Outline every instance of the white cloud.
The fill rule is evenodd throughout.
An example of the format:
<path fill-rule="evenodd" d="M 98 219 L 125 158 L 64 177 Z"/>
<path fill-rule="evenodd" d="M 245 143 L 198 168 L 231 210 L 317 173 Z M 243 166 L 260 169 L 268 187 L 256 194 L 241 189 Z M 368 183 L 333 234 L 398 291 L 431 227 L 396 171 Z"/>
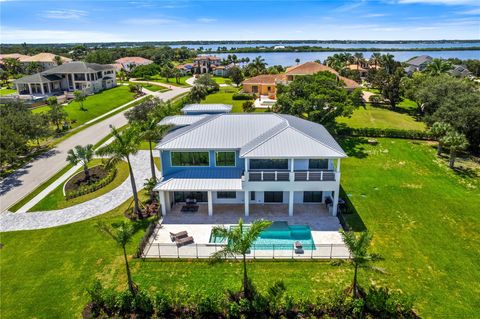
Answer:
<path fill-rule="evenodd" d="M 45 18 L 54 19 L 79 19 L 86 16 L 88 14 L 87 11 L 80 10 L 64 9 L 65 10 L 60 9 L 58 10 L 47 10 L 40 13 L 40 16 Z"/>
<path fill-rule="evenodd" d="M 477 9 L 473 9 L 464 11 L 457 12 L 457 13 L 465 15 L 480 15 L 480 8 L 475 8 Z"/>
<path fill-rule="evenodd" d="M 365 18 L 370 18 L 381 17 L 388 16 L 388 14 L 382 13 L 371 13 L 373 14 L 367 14 L 362 16 Z"/>
<path fill-rule="evenodd" d="M 428 4 L 434 4 L 453 5 L 480 5 L 480 2 L 477 0 L 398 0 L 398 3 L 403 4 L 421 3 Z"/>
<path fill-rule="evenodd" d="M 145 26 L 152 25 L 159 25 L 172 24 L 177 22 L 177 21 L 173 19 L 161 18 L 131 18 L 133 19 L 128 19 L 123 22 L 128 24 L 135 25 L 141 25 Z"/>
<path fill-rule="evenodd" d="M 211 23 L 217 21 L 217 19 L 209 18 L 198 18 L 197 21 L 203 23 Z"/>
<path fill-rule="evenodd" d="M 4 27 L 2 30 L 0 42 L 5 43 L 20 43 L 24 42 L 33 43 L 71 43 L 94 42 L 102 42 L 125 41 L 129 39 L 132 40 L 126 35 L 115 34 L 104 32 L 68 30 L 58 30 L 24 29 Z"/>

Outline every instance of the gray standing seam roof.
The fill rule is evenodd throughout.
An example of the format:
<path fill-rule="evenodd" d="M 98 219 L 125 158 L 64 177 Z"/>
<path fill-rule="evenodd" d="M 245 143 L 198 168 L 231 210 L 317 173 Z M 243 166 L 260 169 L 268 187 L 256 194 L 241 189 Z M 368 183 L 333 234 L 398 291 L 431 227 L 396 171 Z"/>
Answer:
<path fill-rule="evenodd" d="M 230 112 L 232 109 L 232 105 L 224 104 L 187 104 L 182 108 L 182 112 Z"/>
<path fill-rule="evenodd" d="M 311 156 L 320 157 L 322 152 L 329 157 L 346 157 L 345 152 L 325 128 L 321 125 L 289 115 L 268 113 L 264 114 L 222 114 L 209 116 L 191 125 L 175 130 L 163 138 L 155 148 L 169 150 L 202 149 L 239 149 L 241 158 L 248 154 L 262 154 L 258 157 L 279 156 L 283 152 L 294 157 Z M 281 133 L 281 139 L 274 137 Z M 256 152 L 251 151 L 260 148 Z"/>
<path fill-rule="evenodd" d="M 58 81 L 62 79 L 62 78 L 56 75 L 52 74 L 48 74 L 36 73 L 36 74 L 25 76 L 21 78 L 14 81 L 15 84 L 19 84 L 38 83 L 48 83 L 54 81 Z"/>
<path fill-rule="evenodd" d="M 431 62 L 433 58 L 427 55 L 422 55 L 417 57 L 416 57 L 407 61 L 408 64 L 410 65 L 419 66 L 425 63 L 427 63 Z"/>
<path fill-rule="evenodd" d="M 106 70 L 115 69 L 112 65 L 105 64 L 89 63 L 78 61 L 73 62 L 65 63 L 64 64 L 57 66 L 43 72 L 41 74 L 47 74 L 68 73 L 77 73 L 96 72 Z"/>

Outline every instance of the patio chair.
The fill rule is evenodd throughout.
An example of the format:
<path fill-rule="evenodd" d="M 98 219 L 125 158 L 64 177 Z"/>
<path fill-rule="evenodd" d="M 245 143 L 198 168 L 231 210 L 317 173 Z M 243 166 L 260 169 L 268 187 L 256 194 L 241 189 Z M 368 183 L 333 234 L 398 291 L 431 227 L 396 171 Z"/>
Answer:
<path fill-rule="evenodd" d="M 187 231 L 180 231 L 182 232 L 174 233 L 170 232 L 170 237 L 172 242 L 177 241 L 175 240 L 183 238 L 188 237 L 188 235 Z"/>
<path fill-rule="evenodd" d="M 296 254 L 303 254 L 304 252 L 302 243 L 300 241 L 296 241 L 294 244 L 294 250 Z"/>
<path fill-rule="evenodd" d="M 176 245 L 179 247 L 185 245 L 194 243 L 193 237 L 191 236 L 187 236 L 189 237 L 180 238 L 175 240 Z"/>

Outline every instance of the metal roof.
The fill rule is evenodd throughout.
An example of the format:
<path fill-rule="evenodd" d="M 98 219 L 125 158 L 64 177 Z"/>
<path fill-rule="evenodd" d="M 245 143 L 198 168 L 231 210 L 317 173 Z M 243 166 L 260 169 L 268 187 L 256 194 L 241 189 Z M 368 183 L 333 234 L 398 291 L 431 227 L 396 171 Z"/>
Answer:
<path fill-rule="evenodd" d="M 174 131 L 163 138 L 156 148 L 162 150 L 180 150 L 195 149 L 199 150 L 224 149 L 240 149 L 240 157 L 294 157 L 301 158 L 314 157 L 337 158 L 346 156 L 344 151 L 330 134 L 322 125 L 288 115 L 269 113 L 262 114 L 223 114 L 207 116 L 191 125 Z"/>
<path fill-rule="evenodd" d="M 154 190 L 159 191 L 194 191 L 198 190 L 207 191 L 227 191 L 242 190 L 242 182 L 241 178 L 243 170 L 235 168 L 200 168 L 182 171 L 165 177 L 155 186 Z"/>
<path fill-rule="evenodd" d="M 426 55 L 420 55 L 422 56 L 415 57 L 411 59 L 406 62 L 408 65 L 419 66 L 423 65 L 423 64 L 431 62 L 434 59 L 430 56 Z"/>
<path fill-rule="evenodd" d="M 105 64 L 89 63 L 78 61 L 74 61 L 57 66 L 43 72 L 41 74 L 47 74 L 70 73 L 79 73 L 96 72 L 106 70 L 113 70 L 114 66 L 109 64 Z"/>
<path fill-rule="evenodd" d="M 162 119 L 158 124 L 161 125 L 173 125 L 178 127 L 179 126 L 187 126 L 195 123 L 200 120 L 210 115 L 203 114 L 199 114 L 201 115 L 186 115 L 168 116 Z"/>
<path fill-rule="evenodd" d="M 14 81 L 15 84 L 19 84 L 38 83 L 49 83 L 49 82 L 62 80 L 62 78 L 56 75 L 52 74 L 48 74 L 36 73 L 36 74 L 25 76 Z"/>
<path fill-rule="evenodd" d="M 187 104 L 182 108 L 182 112 L 187 113 L 185 112 L 204 113 L 223 113 L 230 112 L 232 109 L 232 105 L 224 104 Z"/>

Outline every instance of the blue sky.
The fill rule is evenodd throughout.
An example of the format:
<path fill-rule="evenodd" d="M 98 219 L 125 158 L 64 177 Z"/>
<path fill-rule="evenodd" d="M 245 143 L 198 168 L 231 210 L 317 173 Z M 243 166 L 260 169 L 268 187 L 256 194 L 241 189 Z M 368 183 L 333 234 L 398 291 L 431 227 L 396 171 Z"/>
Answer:
<path fill-rule="evenodd" d="M 340 1 L 327 0 L 319 1 L 213 1 L 145 1 L 141 0 L 121 1 L 81 0 L 43 1 L 0 0 L 0 43 L 20 43 L 25 41 L 31 43 L 74 42 L 205 40 L 264 40 L 275 39 L 364 40 L 473 39 L 480 39 L 480 0 L 362 0 Z"/>

